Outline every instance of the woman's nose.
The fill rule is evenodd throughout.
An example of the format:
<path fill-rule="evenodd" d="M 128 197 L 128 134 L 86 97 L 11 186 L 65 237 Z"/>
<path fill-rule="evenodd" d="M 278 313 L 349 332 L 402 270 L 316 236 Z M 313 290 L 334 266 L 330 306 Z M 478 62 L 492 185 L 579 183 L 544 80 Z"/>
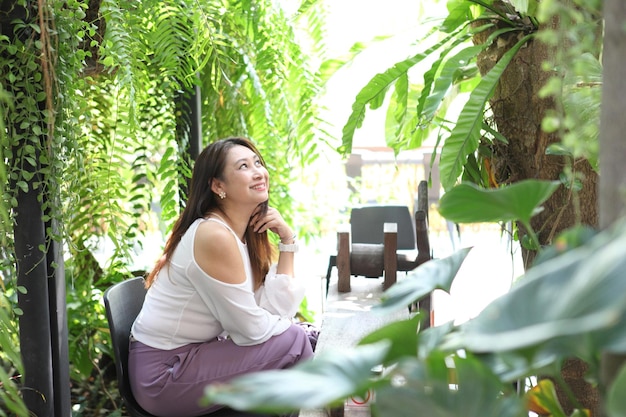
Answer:
<path fill-rule="evenodd" d="M 253 177 L 256 179 L 262 178 L 263 176 L 263 168 L 259 167 L 257 168 L 256 168 L 253 174 Z"/>

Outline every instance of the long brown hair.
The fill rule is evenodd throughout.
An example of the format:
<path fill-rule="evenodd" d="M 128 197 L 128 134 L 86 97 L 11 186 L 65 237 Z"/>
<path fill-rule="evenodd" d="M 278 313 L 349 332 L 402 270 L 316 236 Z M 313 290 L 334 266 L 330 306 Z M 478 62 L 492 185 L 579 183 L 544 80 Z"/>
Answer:
<path fill-rule="evenodd" d="M 259 158 L 262 165 L 266 166 L 264 161 L 258 150 L 252 142 L 245 138 L 237 137 L 231 137 L 216 141 L 205 147 L 196 160 L 194 165 L 187 203 L 183 211 L 177 220 L 166 243 L 162 257 L 158 260 L 155 266 L 146 279 L 146 287 L 151 286 L 161 269 L 167 264 L 184 234 L 195 220 L 206 216 L 208 212 L 220 207 L 221 202 L 211 190 L 211 185 L 214 178 L 222 180 L 227 153 L 233 147 L 237 145 L 246 147 L 254 152 Z M 261 285 L 269 269 L 273 254 L 267 233 L 256 233 L 249 226 L 245 234 L 256 288 Z M 266 211 L 268 207 L 267 200 L 262 206 L 262 210 Z"/>

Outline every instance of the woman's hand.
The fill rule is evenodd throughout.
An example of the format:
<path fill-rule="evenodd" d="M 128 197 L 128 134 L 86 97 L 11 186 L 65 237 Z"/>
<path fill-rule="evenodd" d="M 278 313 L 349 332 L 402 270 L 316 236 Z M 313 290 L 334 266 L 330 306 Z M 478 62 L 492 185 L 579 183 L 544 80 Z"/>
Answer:
<path fill-rule="evenodd" d="M 286 223 L 276 208 L 268 207 L 266 212 L 263 215 L 259 205 L 253 214 L 250 220 L 250 225 L 256 233 L 262 233 L 269 230 L 278 235 L 282 243 L 287 244 L 293 243 L 294 237 L 293 231 Z"/>
<path fill-rule="evenodd" d="M 279 212 L 272 207 L 268 207 L 264 214 L 262 207 L 257 207 L 250 220 L 250 225 L 256 233 L 262 233 L 269 230 L 276 234 L 280 237 L 282 244 L 291 244 L 295 243 L 295 236 L 292 230 L 286 223 Z M 290 252 L 280 252 L 276 269 L 276 275 L 286 275 L 291 277 L 295 276 L 294 265 L 294 251 Z"/>

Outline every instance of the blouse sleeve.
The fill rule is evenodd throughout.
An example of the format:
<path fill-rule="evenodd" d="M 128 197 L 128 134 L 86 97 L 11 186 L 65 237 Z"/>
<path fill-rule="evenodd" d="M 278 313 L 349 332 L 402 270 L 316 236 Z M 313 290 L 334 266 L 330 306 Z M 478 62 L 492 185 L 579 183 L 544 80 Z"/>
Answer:
<path fill-rule="evenodd" d="M 263 285 L 256 290 L 255 297 L 259 306 L 264 309 L 285 319 L 292 319 L 295 315 L 304 297 L 305 292 L 305 288 L 301 280 L 282 274 L 276 274 L 276 264 L 271 266 Z"/>
<path fill-rule="evenodd" d="M 200 295 L 212 313 L 221 324 L 223 328 L 237 345 L 246 346 L 263 343 L 271 337 L 282 333 L 290 326 L 291 322 L 259 306 L 256 301 L 253 293 L 244 285 L 232 285 L 219 282 L 211 278 L 203 280 L 203 288 L 199 288 Z"/>

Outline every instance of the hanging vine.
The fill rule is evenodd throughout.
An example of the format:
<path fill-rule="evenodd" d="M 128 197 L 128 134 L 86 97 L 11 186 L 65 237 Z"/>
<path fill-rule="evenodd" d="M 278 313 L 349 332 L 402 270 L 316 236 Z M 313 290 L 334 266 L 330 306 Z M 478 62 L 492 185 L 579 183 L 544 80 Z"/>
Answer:
<path fill-rule="evenodd" d="M 0 220 L 2 293 L 0 299 L 0 322 L 9 337 L 0 338 L 0 400 L 18 416 L 26 412 L 20 402 L 19 381 L 11 378 L 21 373 L 16 321 L 18 314 L 13 232 L 17 193 L 36 190 L 47 228 L 43 254 L 54 241 L 64 246 L 71 377 L 77 384 L 87 380 L 107 355 L 111 357 L 101 296 L 105 288 L 133 273 L 136 257 L 147 234 L 166 234 L 178 211 L 181 151 L 175 139 L 177 117 L 174 102 L 180 93 L 198 84 L 202 87 L 204 143 L 222 136 L 243 135 L 251 137 L 267 157 L 274 177 L 272 203 L 288 215 L 292 212 L 289 191 L 292 165 L 311 161 L 315 156 L 315 142 L 324 135 L 317 130 L 315 98 L 322 82 L 307 64 L 307 52 L 302 50 L 294 27 L 299 17 L 315 21 L 314 2 L 305 2 L 296 16 L 289 17 L 271 1 L 213 1 L 199 2 L 147 0 L 72 0 L 0 1 L 0 135 L 2 194 Z"/>

